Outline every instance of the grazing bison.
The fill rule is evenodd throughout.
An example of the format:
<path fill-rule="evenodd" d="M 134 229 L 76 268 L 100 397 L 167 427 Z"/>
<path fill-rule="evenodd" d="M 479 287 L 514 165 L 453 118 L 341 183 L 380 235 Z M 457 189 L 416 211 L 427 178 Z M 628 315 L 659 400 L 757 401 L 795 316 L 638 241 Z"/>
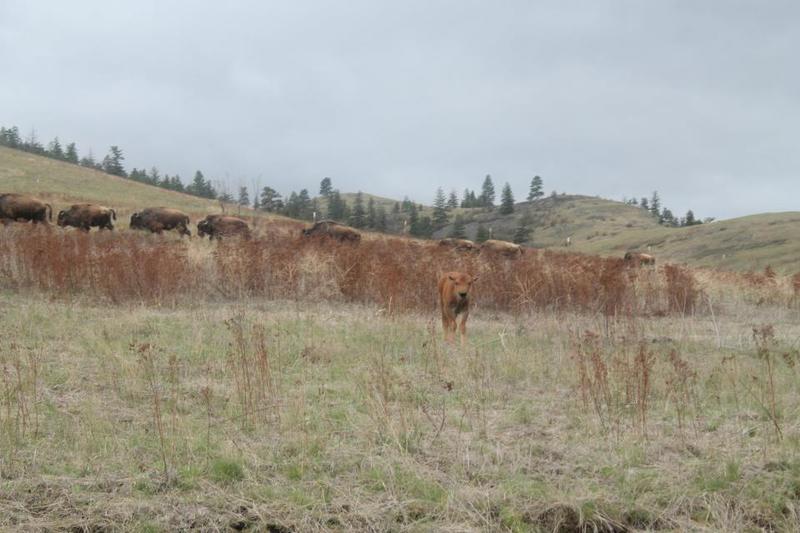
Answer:
<path fill-rule="evenodd" d="M 361 239 L 361 233 L 352 228 L 331 220 L 323 220 L 315 223 L 312 227 L 302 230 L 302 234 L 307 237 L 316 236 L 322 236 L 332 238 L 341 242 L 349 242 L 358 243 Z"/>
<path fill-rule="evenodd" d="M 23 194 L 13 193 L 0 194 L 0 220 L 5 224 L 12 221 L 31 221 L 35 223 L 41 222 L 47 224 L 48 220 L 52 222 L 52 206 L 32 196 Z"/>
<path fill-rule="evenodd" d="M 505 241 L 497 240 L 486 240 L 481 246 L 481 253 L 487 253 L 501 255 L 514 258 L 521 257 L 523 254 L 523 249 L 520 245 Z"/>
<path fill-rule="evenodd" d="M 188 226 L 190 221 L 189 216 L 179 210 L 161 207 L 147 208 L 131 215 L 130 224 L 130 229 L 148 230 L 153 233 L 161 234 L 163 231 L 176 229 L 181 235 L 192 236 Z"/>
<path fill-rule="evenodd" d="M 102 229 L 114 230 L 112 220 L 116 220 L 116 213 L 114 209 L 98 205 L 90 204 L 76 204 L 71 206 L 68 210 L 63 210 L 58 213 L 57 220 L 57 224 L 62 227 L 67 226 L 75 227 L 88 232 L 92 226 Z"/>
<path fill-rule="evenodd" d="M 473 241 L 465 239 L 451 238 L 445 238 L 440 240 L 439 241 L 439 246 L 448 247 L 456 251 L 461 252 L 477 252 L 480 250 Z"/>
<path fill-rule="evenodd" d="M 637 252 L 626 252 L 624 259 L 625 263 L 633 266 L 648 265 L 655 265 L 655 257 L 649 254 Z"/>
<path fill-rule="evenodd" d="M 463 346 L 466 335 L 466 322 L 469 315 L 469 309 L 470 299 L 469 292 L 477 276 L 472 276 L 459 272 L 450 272 L 441 276 L 438 285 L 445 341 L 455 341 L 455 334 L 457 327 L 456 319 L 458 315 L 462 315 L 460 326 L 460 339 Z"/>
<path fill-rule="evenodd" d="M 221 240 L 223 236 L 240 236 L 246 239 L 251 238 L 251 232 L 246 221 L 240 218 L 226 215 L 209 215 L 197 224 L 198 234 L 201 237 L 208 235 L 210 239 L 216 239 Z"/>

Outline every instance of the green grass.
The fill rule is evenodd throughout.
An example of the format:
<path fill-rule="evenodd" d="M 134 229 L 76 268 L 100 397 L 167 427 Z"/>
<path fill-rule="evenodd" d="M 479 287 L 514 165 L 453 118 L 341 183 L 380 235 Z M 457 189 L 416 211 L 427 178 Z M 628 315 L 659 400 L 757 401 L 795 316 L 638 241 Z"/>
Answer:
<path fill-rule="evenodd" d="M 387 318 L 364 306 L 248 301 L 210 306 L 187 303 L 182 308 L 108 307 L 5 294 L 0 323 L 0 435 L 0 528 L 96 526 L 168 531 L 184 527 L 219 528 L 244 521 L 257 529 L 282 526 L 303 530 L 348 529 L 475 529 L 533 531 L 557 520 L 625 524 L 646 527 L 746 529 L 763 523 L 787 531 L 800 524 L 791 510 L 800 486 L 796 457 L 800 447 L 800 397 L 795 371 L 780 358 L 800 333 L 800 317 L 793 308 L 752 305 L 730 296 L 714 319 L 720 331 L 721 349 L 711 317 L 638 319 L 614 325 L 602 344 L 609 371 L 610 425 L 604 430 L 592 407 L 583 405 L 576 375 L 573 331 L 604 331 L 605 321 L 587 316 L 540 314 L 514 317 L 474 311 L 468 347 L 442 345 L 438 328 L 429 333 L 430 316 L 413 314 Z M 646 437 L 625 394 L 632 382 L 619 364 L 631 355 L 631 334 L 651 347 L 655 356 Z M 770 420 L 761 415 L 765 371 L 749 339 L 752 323 L 776 323 L 776 394 L 784 439 L 776 439 Z M 244 325 L 246 353 L 253 355 L 252 328 L 266 328 L 269 374 L 252 358 L 245 374 L 236 374 L 235 337 L 223 323 L 231 318 Z M 675 348 L 695 375 L 682 429 L 678 427 L 668 354 Z M 255 412 L 243 412 L 242 397 L 259 398 Z M 666 337 L 669 343 L 652 343 L 649 339 Z"/>

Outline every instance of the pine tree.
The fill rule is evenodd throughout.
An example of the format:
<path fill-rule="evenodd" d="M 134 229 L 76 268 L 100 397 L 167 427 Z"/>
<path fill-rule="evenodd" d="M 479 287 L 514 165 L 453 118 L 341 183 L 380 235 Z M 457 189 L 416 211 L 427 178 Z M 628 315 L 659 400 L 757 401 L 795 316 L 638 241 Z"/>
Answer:
<path fill-rule="evenodd" d="M 321 180 L 320 185 L 320 189 L 319 194 L 324 197 L 328 198 L 333 190 L 331 177 L 326 177 Z"/>
<path fill-rule="evenodd" d="M 509 183 L 507 181 L 503 188 L 501 195 L 501 206 L 498 213 L 505 215 L 512 214 L 514 211 L 514 199 L 512 190 Z"/>
<path fill-rule="evenodd" d="M 70 162 L 74 164 L 78 164 L 79 158 L 75 141 L 67 145 L 64 157 L 66 161 Z"/>
<path fill-rule="evenodd" d="M 529 193 L 527 199 L 529 202 L 534 201 L 544 196 L 543 187 L 543 183 L 542 178 L 537 175 L 532 179 Z"/>
<path fill-rule="evenodd" d="M 64 152 L 58 137 L 56 137 L 49 143 L 47 151 L 47 155 L 52 158 L 62 160 L 64 159 Z"/>
<path fill-rule="evenodd" d="M 149 175 L 149 179 L 151 183 L 156 184 L 161 183 L 161 178 L 160 173 L 157 167 L 153 166 L 150 170 Z M 174 190 L 174 185 L 173 187 L 174 182 L 170 180 L 169 176 L 165 176 L 163 181 L 168 184 L 170 188 Z"/>
<path fill-rule="evenodd" d="M 532 230 L 531 226 L 532 224 L 532 218 L 529 211 L 526 210 L 521 218 L 520 218 L 513 237 L 513 242 L 517 244 L 522 244 L 529 241 Z"/>
<path fill-rule="evenodd" d="M 262 189 L 259 205 L 260 209 L 269 212 L 279 212 L 283 207 L 283 202 L 280 193 L 270 187 L 267 186 Z"/>
<path fill-rule="evenodd" d="M 18 127 L 13 126 L 7 129 L 3 127 L 0 130 L 0 144 L 7 146 L 11 148 L 18 148 L 21 143 Z"/>
<path fill-rule="evenodd" d="M 221 202 L 229 203 L 233 203 L 234 200 L 232 195 L 229 192 L 225 191 L 219 195 L 218 198 Z"/>
<path fill-rule="evenodd" d="M 330 194 L 328 201 L 328 210 L 327 217 L 333 220 L 341 221 L 346 220 L 348 213 L 347 202 L 341 197 L 340 192 L 335 188 Z"/>
<path fill-rule="evenodd" d="M 489 209 L 490 210 L 494 208 L 495 196 L 495 189 L 491 177 L 491 175 L 487 174 L 483 183 L 481 196 L 480 198 L 481 206 Z"/>
<path fill-rule="evenodd" d="M 416 221 L 410 225 L 410 234 L 417 237 L 424 238 L 430 238 L 433 233 L 433 223 L 431 217 L 427 216 L 421 216 L 423 217 L 418 217 Z"/>
<path fill-rule="evenodd" d="M 695 219 L 695 215 L 691 209 L 687 211 L 684 221 L 684 225 L 687 226 L 697 225 L 699 222 Z"/>
<path fill-rule="evenodd" d="M 80 165 L 84 167 L 96 169 L 100 170 L 100 165 L 96 161 L 93 156 L 92 150 L 90 149 L 87 155 L 80 159 Z"/>
<path fill-rule="evenodd" d="M 658 218 L 661 213 L 661 205 L 659 196 L 657 192 L 658 191 L 654 191 L 650 201 L 650 212 L 654 217 Z"/>
<path fill-rule="evenodd" d="M 387 215 L 386 210 L 383 205 L 379 205 L 377 209 L 375 225 L 374 226 L 375 229 L 380 232 L 386 232 L 388 224 L 387 223 Z"/>
<path fill-rule="evenodd" d="M 650 210 L 649 206 L 649 202 L 647 198 L 646 197 L 642 197 L 640 201 L 640 206 L 643 210 L 648 211 Z"/>
<path fill-rule="evenodd" d="M 371 195 L 368 200 L 367 209 L 367 213 L 366 226 L 370 228 L 375 228 L 377 221 L 377 215 L 374 198 Z"/>
<path fill-rule="evenodd" d="M 366 212 L 364 207 L 363 196 L 362 192 L 360 191 L 356 194 L 353 209 L 350 219 L 350 225 L 356 228 L 363 228 L 366 224 Z"/>
<path fill-rule="evenodd" d="M 663 208 L 663 209 L 659 217 L 659 223 L 668 226 L 673 227 L 677 225 L 676 219 L 671 211 L 667 208 Z"/>
<path fill-rule="evenodd" d="M 450 210 L 454 209 L 459 207 L 459 203 L 457 193 L 455 189 L 453 189 L 450 193 L 447 203 L 447 209 Z"/>
<path fill-rule="evenodd" d="M 466 229 L 463 217 L 459 214 L 457 214 L 454 219 L 454 221 L 450 232 L 449 237 L 454 238 L 458 238 L 462 239 L 466 238 Z"/>
<path fill-rule="evenodd" d="M 463 194 L 463 198 L 460 204 L 462 208 L 468 208 L 473 207 L 470 203 L 470 190 L 466 187 Z"/>
<path fill-rule="evenodd" d="M 306 220 L 311 220 L 313 215 L 313 207 L 309 191 L 306 189 L 302 189 L 297 196 L 297 217 Z"/>
<path fill-rule="evenodd" d="M 42 154 L 46 151 L 39 141 L 35 129 L 32 129 L 28 137 L 22 144 L 22 149 L 33 153 Z"/>
<path fill-rule="evenodd" d="M 410 213 L 412 209 L 416 210 L 416 206 L 413 203 L 408 197 L 409 196 L 405 196 L 402 202 L 401 207 L 402 211 L 406 213 Z"/>
<path fill-rule="evenodd" d="M 448 221 L 446 198 L 442 188 L 440 186 L 436 192 L 433 207 L 433 224 L 438 227 L 446 225 Z"/>
<path fill-rule="evenodd" d="M 489 239 L 489 233 L 485 226 L 480 222 L 477 227 L 476 235 L 475 240 L 477 243 L 481 243 Z"/>
<path fill-rule="evenodd" d="M 109 154 L 104 159 L 102 165 L 103 171 L 109 174 L 125 177 L 126 175 L 122 162 L 125 159 L 122 151 L 118 146 L 114 145 L 110 147 Z"/>
<path fill-rule="evenodd" d="M 401 210 L 401 207 L 399 202 L 395 202 L 395 203 L 392 210 L 394 214 L 399 214 Z"/>
<path fill-rule="evenodd" d="M 241 206 L 249 206 L 250 202 L 248 190 L 246 186 L 240 186 L 238 200 L 238 204 Z"/>

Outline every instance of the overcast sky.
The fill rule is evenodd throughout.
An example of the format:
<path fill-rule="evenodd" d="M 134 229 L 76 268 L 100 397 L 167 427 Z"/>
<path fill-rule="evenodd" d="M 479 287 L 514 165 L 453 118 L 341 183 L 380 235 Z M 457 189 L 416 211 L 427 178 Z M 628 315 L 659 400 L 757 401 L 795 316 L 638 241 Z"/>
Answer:
<path fill-rule="evenodd" d="M 692 207 L 698 215 L 725 218 L 766 211 L 800 209 L 800 4 L 788 1 L 511 1 L 363 0 L 266 2 L 136 1 L 56 1 L 0 0 L 0 125 L 18 125 L 26 135 L 33 127 L 45 143 L 56 135 L 102 157 L 112 143 L 125 150 L 127 168 L 155 166 L 188 182 L 196 169 L 231 185 L 269 185 L 284 193 L 305 187 L 316 193 L 320 179 L 330 175 L 336 188 L 431 203 L 437 185 L 449 189 L 479 188 L 485 174 L 491 173 L 498 190 L 508 180 L 521 201 L 533 175 L 542 175 L 546 189 L 619 199 L 659 192 L 665 204 L 680 215 Z"/>

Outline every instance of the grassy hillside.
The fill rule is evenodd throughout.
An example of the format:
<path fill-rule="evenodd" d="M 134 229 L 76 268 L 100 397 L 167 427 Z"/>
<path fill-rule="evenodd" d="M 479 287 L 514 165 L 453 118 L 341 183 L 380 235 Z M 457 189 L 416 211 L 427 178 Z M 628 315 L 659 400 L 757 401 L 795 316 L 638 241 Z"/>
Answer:
<path fill-rule="evenodd" d="M 473 239 L 479 222 L 492 229 L 493 237 L 511 240 L 515 229 L 526 211 L 531 215 L 533 231 L 527 245 L 542 248 L 563 248 L 567 237 L 571 237 L 571 250 L 592 254 L 622 256 L 628 250 L 650 251 L 663 261 L 683 262 L 693 266 L 713 267 L 729 270 L 761 270 L 769 265 L 778 272 L 793 273 L 800 270 L 797 260 L 800 255 L 800 212 L 771 213 L 754 215 L 683 228 L 670 228 L 658 225 L 654 219 L 640 208 L 619 202 L 586 196 L 561 196 L 517 204 L 514 214 L 505 216 L 499 214 L 497 210 L 486 212 L 481 209 L 459 210 L 468 221 L 467 236 Z M 435 233 L 437 237 L 448 235 L 453 226 L 449 225 Z"/>
<path fill-rule="evenodd" d="M 55 212 L 75 202 L 92 202 L 115 208 L 123 219 L 136 209 L 155 206 L 167 206 L 183 210 L 194 216 L 220 212 L 220 202 L 205 199 L 132 181 L 91 169 L 0 146 L 0 192 L 15 192 L 32 194 L 53 204 Z"/>

